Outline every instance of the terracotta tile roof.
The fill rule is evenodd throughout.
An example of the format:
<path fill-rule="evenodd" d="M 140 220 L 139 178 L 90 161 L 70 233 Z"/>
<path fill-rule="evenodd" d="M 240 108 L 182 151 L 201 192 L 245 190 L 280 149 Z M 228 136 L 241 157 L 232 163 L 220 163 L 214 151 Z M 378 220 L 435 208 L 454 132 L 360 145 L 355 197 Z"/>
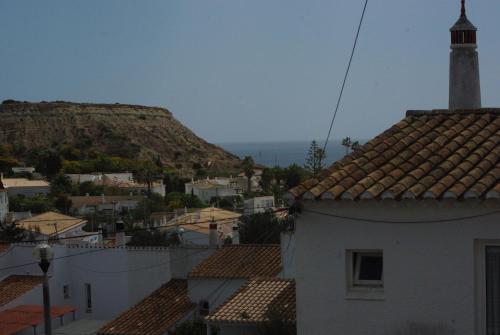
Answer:
<path fill-rule="evenodd" d="M 76 218 L 58 213 L 54 212 L 47 212 L 19 221 L 17 224 L 20 228 L 28 230 L 37 231 L 45 235 L 49 236 L 59 234 L 76 227 L 80 225 L 84 225 L 87 221 L 82 219 Z"/>
<path fill-rule="evenodd" d="M 191 311 L 197 306 L 188 300 L 187 280 L 176 279 L 172 279 L 137 304 L 120 315 L 115 319 L 98 330 L 98 335 L 160 335 L 164 334 L 173 326 L 180 321 Z"/>
<path fill-rule="evenodd" d="M 316 178 L 310 179 L 289 191 L 288 197 L 308 199 L 353 200 L 364 199 L 445 199 L 500 198 L 500 164 L 499 160 L 500 148 L 500 109 L 482 109 L 475 111 L 463 111 L 453 112 L 445 110 L 423 111 L 409 111 L 404 119 L 364 145 L 360 149 L 336 162 Z"/>
<path fill-rule="evenodd" d="M 12 275 L 0 281 L 0 307 L 20 297 L 37 286 L 43 283 L 43 277 L 39 276 L 21 275 Z"/>
<path fill-rule="evenodd" d="M 265 277 L 273 277 L 279 274 L 282 268 L 281 259 L 281 251 L 279 245 L 226 245 L 219 249 L 213 254 L 191 270 L 188 276 L 191 278 L 201 277 L 206 278 L 242 278 Z"/>
<path fill-rule="evenodd" d="M 190 213 L 186 213 L 169 221 L 165 227 L 168 228 L 175 228 L 179 225 L 186 230 L 195 231 L 207 235 L 209 234 L 209 227 L 212 220 L 218 224 L 218 229 L 226 235 L 232 233 L 233 229 L 233 224 L 238 223 L 242 214 L 222 209 L 213 207 L 200 209 Z"/>
<path fill-rule="evenodd" d="M 276 278 L 272 279 L 258 278 L 250 281 L 231 296 L 227 301 L 206 317 L 207 321 L 238 323 L 254 323 L 266 321 L 268 312 L 271 308 L 276 308 L 284 314 L 286 320 L 290 322 L 295 322 L 296 318 L 296 307 L 295 284 L 294 280 Z"/>
<path fill-rule="evenodd" d="M 20 187 L 50 187 L 50 185 L 47 181 L 41 180 L 31 180 L 24 178 L 3 178 L 2 181 L 4 185 L 5 188 Z"/>

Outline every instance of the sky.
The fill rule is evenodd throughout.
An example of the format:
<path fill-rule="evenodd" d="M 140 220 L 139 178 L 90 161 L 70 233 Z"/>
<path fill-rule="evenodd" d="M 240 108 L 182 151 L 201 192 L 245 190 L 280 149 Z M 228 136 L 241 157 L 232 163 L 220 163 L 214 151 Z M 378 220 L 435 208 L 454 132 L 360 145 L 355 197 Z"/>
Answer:
<path fill-rule="evenodd" d="M 79 102 L 122 103 L 167 107 L 176 118 L 203 138 L 213 143 L 312 140 L 325 139 L 344 74 L 364 0 L 54 0 L 0 0 L 0 100 L 9 99 L 36 101 L 66 100 Z M 448 98 L 449 29 L 459 17 L 460 0 L 370 0 L 350 76 L 332 134 L 333 139 L 349 136 L 355 139 L 369 139 L 400 120 L 408 109 L 447 108 Z M 468 17 L 479 29 L 478 36 L 483 106 L 499 106 L 500 66 L 500 51 L 498 19 L 500 4 L 499 0 L 467 0 Z"/>

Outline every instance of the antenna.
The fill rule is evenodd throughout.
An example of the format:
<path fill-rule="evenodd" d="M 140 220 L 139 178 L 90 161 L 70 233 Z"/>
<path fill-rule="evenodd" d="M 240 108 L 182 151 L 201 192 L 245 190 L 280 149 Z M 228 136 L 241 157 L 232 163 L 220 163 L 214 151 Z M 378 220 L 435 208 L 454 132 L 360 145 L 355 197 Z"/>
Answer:
<path fill-rule="evenodd" d="M 466 0 L 461 0 L 461 16 L 464 17 L 466 16 L 465 1 Z"/>

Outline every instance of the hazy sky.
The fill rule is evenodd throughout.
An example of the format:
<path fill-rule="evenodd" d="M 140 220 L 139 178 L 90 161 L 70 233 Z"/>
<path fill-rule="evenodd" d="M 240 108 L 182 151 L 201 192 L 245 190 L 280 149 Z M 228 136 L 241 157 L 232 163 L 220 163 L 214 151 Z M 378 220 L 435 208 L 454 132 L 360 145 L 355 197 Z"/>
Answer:
<path fill-rule="evenodd" d="M 83 102 L 128 103 L 168 107 L 181 122 L 210 142 L 278 141 L 323 139 L 326 135 L 364 0 L 71 0 L 0 0 L 0 99 L 40 100 L 67 100 Z M 369 138 L 401 119 L 407 109 L 427 109 L 447 107 L 448 82 L 449 28 L 459 16 L 459 0 L 370 0 L 351 74 L 332 137 Z M 500 46 L 498 18 L 500 11 L 500 0 L 467 0 L 469 18 L 479 29 L 478 37 L 484 106 L 500 106 Z"/>

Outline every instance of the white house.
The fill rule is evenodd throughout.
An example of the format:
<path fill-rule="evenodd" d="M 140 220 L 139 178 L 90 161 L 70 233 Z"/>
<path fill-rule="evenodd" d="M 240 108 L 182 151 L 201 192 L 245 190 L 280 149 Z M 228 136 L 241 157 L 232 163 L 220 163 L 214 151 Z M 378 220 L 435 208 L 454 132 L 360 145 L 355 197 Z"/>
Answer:
<path fill-rule="evenodd" d="M 298 334 L 341 334 L 362 335 L 385 334 L 427 334 L 484 335 L 500 333 L 500 167 L 500 109 L 468 109 L 464 106 L 455 110 L 409 111 L 404 119 L 333 165 L 314 179 L 309 180 L 289 191 L 288 198 L 303 208 L 297 224 L 295 263 L 297 298 L 297 320 Z M 461 19 L 452 30 L 452 47 L 458 53 L 475 46 L 475 29 L 468 21 L 463 7 Z M 456 76 L 453 72 L 450 76 L 450 99 L 456 107 Z M 477 70 L 477 62 L 463 63 L 464 76 Z M 463 57 L 474 57 L 473 51 Z"/>
<path fill-rule="evenodd" d="M 212 245 L 219 245 L 223 243 L 226 238 L 231 238 L 237 245 L 239 242 L 239 233 L 238 228 L 240 221 L 241 214 L 223 209 L 212 207 L 199 209 L 175 217 L 168 222 L 162 229 L 168 231 L 176 231 L 180 232 L 180 236 L 183 244 Z"/>
<path fill-rule="evenodd" d="M 23 195 L 27 197 L 32 197 L 38 195 L 45 195 L 50 193 L 50 184 L 43 180 L 31 180 L 24 178 L 0 178 L 4 186 L 7 190 L 9 198 L 10 197 L 18 195 Z"/>
<path fill-rule="evenodd" d="M 5 188 L 1 180 L 0 181 L 0 221 L 1 223 L 5 222 L 6 217 L 8 212 L 9 212 L 9 206 L 7 190 Z"/>
<path fill-rule="evenodd" d="M 47 212 L 18 221 L 16 225 L 26 231 L 26 239 L 31 240 L 31 236 L 37 239 L 45 239 L 58 240 L 63 243 L 74 243 L 75 241 L 82 240 L 84 234 L 86 234 L 83 229 L 87 222 L 86 220 L 69 216 L 54 212 Z"/>
<path fill-rule="evenodd" d="M 126 213 L 136 208 L 139 202 L 144 199 L 142 196 L 108 196 L 102 195 L 100 196 L 75 196 L 69 197 L 71 204 L 70 212 L 75 215 L 85 216 L 100 212 L 109 215 Z"/>
<path fill-rule="evenodd" d="M 244 201 L 244 210 L 245 214 L 250 214 L 263 213 L 266 211 L 273 210 L 275 206 L 275 200 L 274 196 L 270 195 L 272 196 L 264 196 L 251 198 Z"/>
<path fill-rule="evenodd" d="M 182 294 L 182 285 L 187 288 L 186 276 L 191 269 L 214 252 L 213 248 L 188 247 L 174 248 L 149 247 L 145 248 L 107 248 L 98 246 L 70 245 L 53 245 L 54 258 L 49 267 L 49 279 L 51 306 L 56 307 L 66 306 L 75 311 L 75 319 L 80 320 L 112 320 L 150 295 L 160 304 L 155 313 L 139 314 L 139 321 L 144 320 L 149 316 L 156 320 L 167 314 L 176 317 L 179 310 L 170 310 L 167 304 L 172 303 L 176 307 L 176 301 Z M 41 308 L 42 301 L 41 270 L 32 255 L 34 244 L 14 244 L 0 251 L 0 321 L 3 312 L 16 310 L 23 306 L 29 305 Z M 65 323 L 71 322 L 73 318 L 71 312 L 63 317 Z M 52 324 L 55 329 L 60 325 L 58 318 L 54 318 Z M 33 326 L 27 325 L 27 332 L 22 334 L 33 334 Z M 43 324 L 38 324 L 37 333 L 43 330 Z M 171 292 L 165 300 L 162 292 Z M 194 304 L 189 303 L 187 307 L 194 309 Z M 165 291 L 164 286 L 171 287 Z M 131 324 L 124 324 L 126 328 Z"/>
<path fill-rule="evenodd" d="M 241 187 L 236 184 L 238 183 L 233 182 L 231 178 L 218 178 L 210 179 L 204 179 L 195 181 L 193 180 L 189 183 L 185 183 L 185 194 L 191 194 L 197 196 L 202 202 L 209 203 L 213 198 L 217 198 L 232 197 L 241 196 L 243 192 Z"/>

